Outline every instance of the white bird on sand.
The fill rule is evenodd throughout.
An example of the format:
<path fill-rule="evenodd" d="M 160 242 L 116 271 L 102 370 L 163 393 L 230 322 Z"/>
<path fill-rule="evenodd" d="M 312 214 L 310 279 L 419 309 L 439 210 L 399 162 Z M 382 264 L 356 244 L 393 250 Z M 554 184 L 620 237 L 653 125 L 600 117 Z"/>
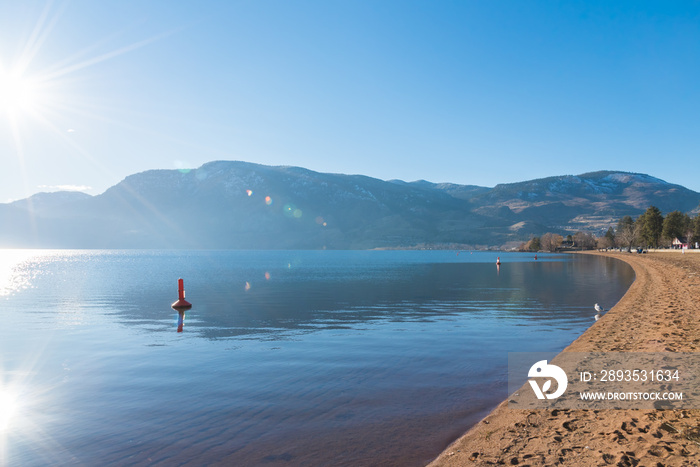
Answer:
<path fill-rule="evenodd" d="M 602 307 L 601 308 L 597 302 L 594 306 L 595 309 L 597 313 L 596 314 L 594 317 L 596 321 L 600 319 L 602 314 L 605 310 Z"/>

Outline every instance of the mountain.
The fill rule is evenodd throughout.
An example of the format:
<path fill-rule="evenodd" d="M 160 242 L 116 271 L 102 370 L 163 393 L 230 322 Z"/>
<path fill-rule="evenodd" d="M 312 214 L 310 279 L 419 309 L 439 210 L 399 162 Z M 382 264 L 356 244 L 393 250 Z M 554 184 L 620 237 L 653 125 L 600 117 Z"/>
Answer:
<path fill-rule="evenodd" d="M 507 208 L 518 223 L 511 226 L 511 230 L 518 231 L 526 228 L 530 234 L 549 230 L 553 231 L 568 232 L 583 230 L 601 233 L 625 215 L 636 217 L 641 214 L 652 204 L 665 213 L 676 210 L 690 212 L 698 208 L 700 194 L 679 185 L 675 185 L 644 174 L 607 171 L 600 171 L 575 176 L 569 175 L 552 177 L 510 184 L 502 184 L 470 200 L 480 206 L 474 212 L 485 214 Z"/>
<path fill-rule="evenodd" d="M 78 201 L 89 199 L 91 196 L 82 192 L 68 191 L 59 191 L 61 192 L 43 193 L 38 193 L 28 198 L 10 203 L 14 206 L 22 210 L 30 210 L 36 213 L 44 215 L 50 215 L 55 214 L 60 211 L 63 206 L 70 205 Z"/>
<path fill-rule="evenodd" d="M 602 232 L 624 215 L 637 216 L 652 204 L 667 212 L 673 210 L 692 211 L 700 202 L 700 194 L 646 175 L 620 172 L 598 172 L 574 176 L 562 176 L 496 186 L 492 188 L 420 181 L 381 180 L 361 175 L 327 174 L 296 167 L 273 167 L 238 161 L 215 161 L 192 170 L 152 170 L 132 175 L 95 197 L 79 193 L 43 193 L 9 204 L 0 204 L 0 247 L 103 248 L 338 248 L 410 247 L 421 244 L 500 245 L 508 241 L 521 240 L 550 231 L 565 233 L 583 230 Z"/>

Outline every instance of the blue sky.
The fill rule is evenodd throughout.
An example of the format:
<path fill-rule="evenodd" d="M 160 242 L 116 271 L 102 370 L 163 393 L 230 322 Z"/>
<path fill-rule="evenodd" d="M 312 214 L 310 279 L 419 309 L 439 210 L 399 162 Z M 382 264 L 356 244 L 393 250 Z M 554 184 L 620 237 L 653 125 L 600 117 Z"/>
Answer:
<path fill-rule="evenodd" d="M 700 191 L 697 164 L 700 142 L 700 9 L 698 2 L 382 1 L 212 1 L 70 1 L 0 2 L 0 106 L 0 156 L 3 166 L 0 202 L 67 187 L 97 195 L 129 174 L 149 169 L 195 167 L 212 160 L 242 160 L 272 165 L 296 165 L 319 171 L 363 174 L 383 179 L 426 180 L 488 186 L 548 176 L 608 169 L 642 172 Z"/>

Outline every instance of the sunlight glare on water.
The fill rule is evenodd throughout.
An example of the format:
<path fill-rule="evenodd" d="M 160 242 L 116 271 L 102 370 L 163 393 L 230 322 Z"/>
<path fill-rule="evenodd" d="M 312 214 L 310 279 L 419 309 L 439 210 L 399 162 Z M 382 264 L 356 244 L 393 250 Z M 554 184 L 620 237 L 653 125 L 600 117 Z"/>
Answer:
<path fill-rule="evenodd" d="M 0 432 L 6 431 L 10 427 L 10 423 L 18 408 L 18 399 L 14 391 L 8 390 L 0 389 Z"/>
<path fill-rule="evenodd" d="M 33 259 L 40 255 L 46 255 L 47 251 L 35 250 L 0 250 L 0 297 L 9 295 L 30 286 L 32 275 L 36 273 L 36 269 L 27 267 Z"/>

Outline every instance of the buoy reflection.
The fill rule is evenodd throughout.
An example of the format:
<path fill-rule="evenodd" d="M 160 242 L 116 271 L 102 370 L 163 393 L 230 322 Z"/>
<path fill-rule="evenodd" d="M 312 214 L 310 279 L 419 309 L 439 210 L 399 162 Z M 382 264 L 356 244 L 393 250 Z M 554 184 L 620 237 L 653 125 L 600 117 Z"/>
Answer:
<path fill-rule="evenodd" d="M 177 331 L 179 333 L 183 332 L 184 323 L 185 315 L 185 311 L 183 310 L 178 310 L 178 314 Z"/>

